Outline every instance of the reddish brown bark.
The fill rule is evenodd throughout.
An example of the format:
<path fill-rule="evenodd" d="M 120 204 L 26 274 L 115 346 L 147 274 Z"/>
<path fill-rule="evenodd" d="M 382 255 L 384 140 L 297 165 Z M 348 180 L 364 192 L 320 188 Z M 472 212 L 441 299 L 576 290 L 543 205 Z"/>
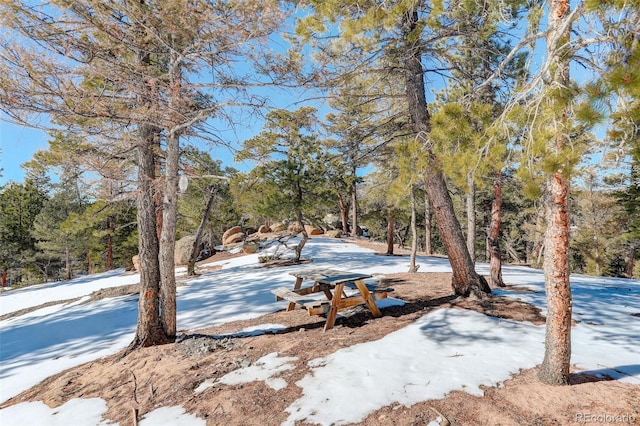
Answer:
<path fill-rule="evenodd" d="M 455 215 L 452 201 L 444 177 L 441 166 L 431 148 L 429 139 L 430 125 L 430 116 L 426 101 L 425 88 L 421 58 L 422 53 L 415 44 L 407 40 L 404 49 L 403 61 L 405 68 L 405 82 L 407 102 L 415 137 L 425 142 L 424 148 L 429 162 L 429 170 L 425 177 L 426 190 L 434 210 L 434 216 L 448 256 L 453 272 L 452 286 L 455 294 L 466 297 L 472 294 L 479 298 L 491 292 L 490 288 L 485 279 L 476 272 L 473 262 L 469 254 L 461 227 Z M 417 11 L 413 10 L 406 13 L 404 30 L 407 38 L 416 30 L 419 21 Z"/>
<path fill-rule="evenodd" d="M 386 255 L 390 256 L 394 254 L 394 219 L 392 209 L 388 207 L 387 218 L 387 250 Z"/>
<path fill-rule="evenodd" d="M 342 231 L 345 235 L 348 234 L 348 216 L 347 211 L 342 194 L 338 191 L 337 192 L 338 200 L 338 204 L 341 216 L 342 227 Z"/>
<path fill-rule="evenodd" d="M 137 200 L 138 214 L 140 279 L 141 286 L 136 334 L 128 350 L 138 347 L 143 347 L 167 343 L 169 341 L 160 323 L 159 301 L 160 281 L 159 261 L 158 257 L 159 249 L 159 243 L 156 224 L 156 208 L 154 184 L 156 172 L 154 146 L 147 141 L 154 139 L 157 130 L 144 125 L 141 130 L 142 140 L 137 147 L 138 155 L 138 195 Z"/>
<path fill-rule="evenodd" d="M 431 207 L 429 199 L 427 194 L 425 192 L 424 206 L 425 204 L 425 253 L 428 257 L 432 255 L 432 246 L 431 242 L 432 232 L 431 233 L 432 227 L 432 222 Z"/>
<path fill-rule="evenodd" d="M 568 182 L 560 173 L 555 173 L 547 179 L 548 198 L 546 207 L 547 215 L 547 229 L 545 235 L 544 269 L 545 277 L 545 287 L 547 295 L 547 312 L 545 346 L 545 356 L 540 370 L 539 377 L 543 382 L 551 384 L 568 384 L 571 352 L 571 313 L 572 299 L 569 279 L 570 279 L 568 256 L 569 249 Z"/>
<path fill-rule="evenodd" d="M 544 265 L 547 311 L 545 345 L 545 354 L 539 373 L 540 380 L 545 383 L 559 385 L 568 384 L 571 354 L 571 328 L 572 300 L 570 284 L 569 255 L 569 178 L 566 170 L 559 169 L 547 176 L 545 184 L 545 205 L 546 227 L 544 248 Z M 570 25 L 565 26 L 565 31 L 560 31 L 569 12 L 569 0 L 552 0 L 549 7 L 548 20 L 547 48 L 552 72 L 548 79 L 553 87 L 570 87 L 569 70 L 569 55 L 565 46 L 569 39 Z M 560 156 L 563 149 L 569 144 L 567 126 L 569 110 L 562 97 L 557 97 L 556 113 L 551 123 L 544 123 L 549 128 L 556 129 L 556 133 L 547 143 L 547 150 L 554 155 Z"/>
<path fill-rule="evenodd" d="M 494 194 L 494 198 L 492 202 L 491 219 L 490 228 L 488 238 L 488 244 L 490 260 L 490 283 L 495 286 L 504 287 L 505 285 L 502 278 L 501 267 L 501 253 L 499 245 L 499 239 L 501 223 L 502 191 L 502 183 L 501 172 L 497 171 L 494 176 L 493 186 Z"/>

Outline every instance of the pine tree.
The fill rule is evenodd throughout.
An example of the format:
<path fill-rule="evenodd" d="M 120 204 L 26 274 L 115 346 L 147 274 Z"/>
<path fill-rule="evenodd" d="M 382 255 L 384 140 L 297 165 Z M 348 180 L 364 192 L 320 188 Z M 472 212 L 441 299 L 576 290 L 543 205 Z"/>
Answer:
<path fill-rule="evenodd" d="M 36 241 L 31 232 L 35 220 L 47 199 L 45 192 L 34 184 L 31 180 L 27 179 L 23 184 L 11 182 L 0 188 L 0 242 L 0 268 L 4 274 L 13 274 L 12 281 L 18 283 L 22 282 L 27 268 L 30 266 L 28 261 L 36 251 Z"/>
<path fill-rule="evenodd" d="M 264 105 L 246 94 L 245 89 L 250 81 L 256 82 L 257 71 L 268 72 L 271 65 L 285 72 L 281 63 L 262 61 L 243 74 L 231 65 L 238 59 L 255 64 L 262 58 L 264 41 L 277 27 L 283 15 L 276 1 L 251 2 L 161 1 L 111 2 L 85 0 L 73 2 L 50 3 L 40 8 L 32 8 L 29 2 L 3 1 L 1 12 L 4 26 L 13 31 L 11 42 L 2 44 L 2 75 L 0 79 L 0 105 L 13 119 L 29 124 L 27 113 L 51 113 L 52 121 L 88 137 L 115 157 L 126 156 L 137 165 L 138 177 L 138 222 L 142 288 L 140 301 L 137 333 L 131 348 L 162 343 L 175 338 L 175 283 L 172 251 L 175 240 L 178 164 L 180 138 L 194 129 L 203 130 L 199 137 L 217 142 L 219 138 L 208 131 L 205 122 L 211 116 L 232 120 L 228 106 L 258 107 Z"/>
<path fill-rule="evenodd" d="M 406 2 L 400 1 L 354 7 L 348 2 L 335 0 L 327 2 L 310 2 L 314 13 L 299 21 L 298 32 L 303 39 L 309 39 L 313 35 L 336 30 L 335 22 L 339 22 L 339 39 L 323 49 L 328 50 L 337 49 L 336 58 L 340 55 L 346 59 L 338 66 L 331 62 L 331 76 L 364 73 L 379 75 L 403 83 L 404 93 L 392 93 L 387 96 L 403 99 L 403 111 L 409 122 L 413 137 L 422 142 L 429 163 L 428 172 L 425 176 L 426 186 L 454 273 L 452 285 L 456 294 L 463 296 L 473 294 L 479 298 L 490 291 L 486 281 L 476 273 L 466 247 L 463 234 L 453 211 L 453 206 L 442 171 L 442 165 L 433 150 L 430 139 L 430 111 L 427 103 L 423 59 L 433 60 L 432 65 L 441 61 L 446 62 L 446 51 L 453 47 L 443 40 L 451 41 L 459 32 L 451 22 L 443 4 L 439 2 L 435 4 L 419 1 Z"/>
<path fill-rule="evenodd" d="M 260 200 L 256 207 L 269 216 L 286 216 L 293 215 L 299 231 L 302 235 L 302 240 L 296 247 L 296 255 L 294 261 L 299 261 L 302 250 L 308 238 L 305 226 L 305 216 L 312 212 L 318 204 L 331 197 L 325 169 L 325 154 L 321 148 L 316 131 L 318 124 L 315 108 L 304 107 L 294 111 L 276 110 L 267 114 L 264 130 L 256 136 L 243 142 L 243 148 L 237 156 L 237 160 L 254 159 L 258 164 L 249 175 L 249 183 L 244 196 L 254 200 Z M 261 196 L 252 196 L 257 191 Z"/>
<path fill-rule="evenodd" d="M 357 184 L 361 181 L 358 176 L 358 170 L 375 161 L 378 154 L 389 141 L 395 137 L 398 127 L 398 119 L 392 106 L 385 102 L 384 87 L 393 83 L 380 79 L 363 78 L 359 76 L 346 75 L 341 77 L 337 87 L 330 92 L 328 103 L 336 112 L 327 115 L 328 129 L 335 137 L 335 141 L 330 141 L 328 149 L 338 151 L 341 162 L 340 168 L 345 168 L 342 180 L 347 187 L 351 208 L 351 234 L 354 238 L 358 236 L 358 211 Z M 343 231 L 347 234 L 346 210 L 343 221 Z"/>
<path fill-rule="evenodd" d="M 216 245 L 222 243 L 222 235 L 226 226 L 241 222 L 241 215 L 236 211 L 230 191 L 230 186 L 227 180 L 235 176 L 238 172 L 231 168 L 223 168 L 221 161 L 212 159 L 209 154 L 194 147 L 185 147 L 182 154 L 182 166 L 189 183 L 186 192 L 180 195 L 179 205 L 178 237 L 190 234 L 196 229 L 196 233 L 190 258 L 187 267 L 189 276 L 195 274 L 195 263 L 202 248 L 212 249 Z"/>
<path fill-rule="evenodd" d="M 77 237 L 67 222 L 72 213 L 78 214 L 82 209 L 82 205 L 73 187 L 68 186 L 59 188 L 44 205 L 34 220 L 32 234 L 37 240 L 36 247 L 41 250 L 46 258 L 61 261 L 64 266 L 65 272 L 63 278 L 68 280 L 73 278 L 73 270 L 72 259 L 76 258 L 79 251 L 83 252 L 82 246 L 86 239 Z M 44 269 L 45 281 L 49 278 L 49 274 Z"/>

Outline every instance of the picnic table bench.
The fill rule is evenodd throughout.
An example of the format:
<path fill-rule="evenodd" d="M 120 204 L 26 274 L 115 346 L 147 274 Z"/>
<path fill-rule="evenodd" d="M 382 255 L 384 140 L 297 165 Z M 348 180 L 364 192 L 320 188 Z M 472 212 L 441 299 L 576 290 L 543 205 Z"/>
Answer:
<path fill-rule="evenodd" d="M 306 309 L 310 315 L 320 315 L 327 314 L 327 319 L 324 328 L 325 332 L 334 326 L 338 311 L 355 306 L 364 305 L 377 317 L 382 315 L 374 300 L 386 298 L 392 288 L 383 288 L 373 284 L 367 284 L 364 280 L 372 277 L 372 275 L 330 269 L 312 268 L 289 273 L 297 278 L 292 289 L 281 287 L 271 291 L 276 295 L 276 301 L 285 300 L 290 301 L 286 311 L 291 311 L 298 305 Z M 357 290 L 357 294 L 346 296 L 345 287 Z M 309 297 L 312 293 L 324 293 L 325 299 Z M 310 281 L 311 283 L 303 287 L 304 281 Z"/>

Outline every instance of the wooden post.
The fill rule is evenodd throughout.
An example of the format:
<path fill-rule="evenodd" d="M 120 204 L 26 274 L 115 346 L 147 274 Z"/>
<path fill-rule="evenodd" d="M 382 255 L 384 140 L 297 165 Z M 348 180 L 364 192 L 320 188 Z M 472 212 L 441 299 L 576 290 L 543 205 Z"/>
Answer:
<path fill-rule="evenodd" d="M 340 283 L 335 286 L 334 294 L 332 299 L 330 308 L 324 328 L 324 331 L 330 330 L 334 325 L 337 315 L 339 308 L 340 300 L 342 299 L 342 295 L 344 290 L 344 283 Z"/>
<path fill-rule="evenodd" d="M 297 290 L 301 288 L 301 285 L 303 281 L 303 278 L 301 277 L 297 277 L 294 286 L 293 291 Z M 295 309 L 295 302 L 291 302 L 288 304 L 287 311 L 291 311 Z"/>

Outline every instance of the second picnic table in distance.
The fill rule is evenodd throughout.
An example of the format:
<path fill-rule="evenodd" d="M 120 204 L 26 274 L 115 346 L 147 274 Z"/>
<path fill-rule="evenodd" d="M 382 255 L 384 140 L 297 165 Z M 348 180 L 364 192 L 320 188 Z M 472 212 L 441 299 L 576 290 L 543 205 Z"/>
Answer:
<path fill-rule="evenodd" d="M 375 286 L 366 284 L 364 280 L 373 277 L 370 275 L 330 269 L 313 268 L 290 273 L 297 278 L 292 290 L 282 287 L 272 291 L 276 296 L 276 300 L 289 300 L 287 311 L 293 310 L 297 304 L 307 309 L 310 315 L 328 314 L 324 329 L 325 331 L 331 329 L 334 325 L 338 311 L 347 308 L 359 305 L 366 305 L 374 316 L 378 317 L 382 315 L 374 300 L 386 298 L 388 292 L 394 290 L 387 288 L 379 288 Z M 327 300 L 320 300 L 303 296 L 321 292 L 325 294 Z M 358 290 L 359 294 L 346 297 L 345 286 Z M 310 285 L 303 287 L 304 281 L 313 281 Z"/>

